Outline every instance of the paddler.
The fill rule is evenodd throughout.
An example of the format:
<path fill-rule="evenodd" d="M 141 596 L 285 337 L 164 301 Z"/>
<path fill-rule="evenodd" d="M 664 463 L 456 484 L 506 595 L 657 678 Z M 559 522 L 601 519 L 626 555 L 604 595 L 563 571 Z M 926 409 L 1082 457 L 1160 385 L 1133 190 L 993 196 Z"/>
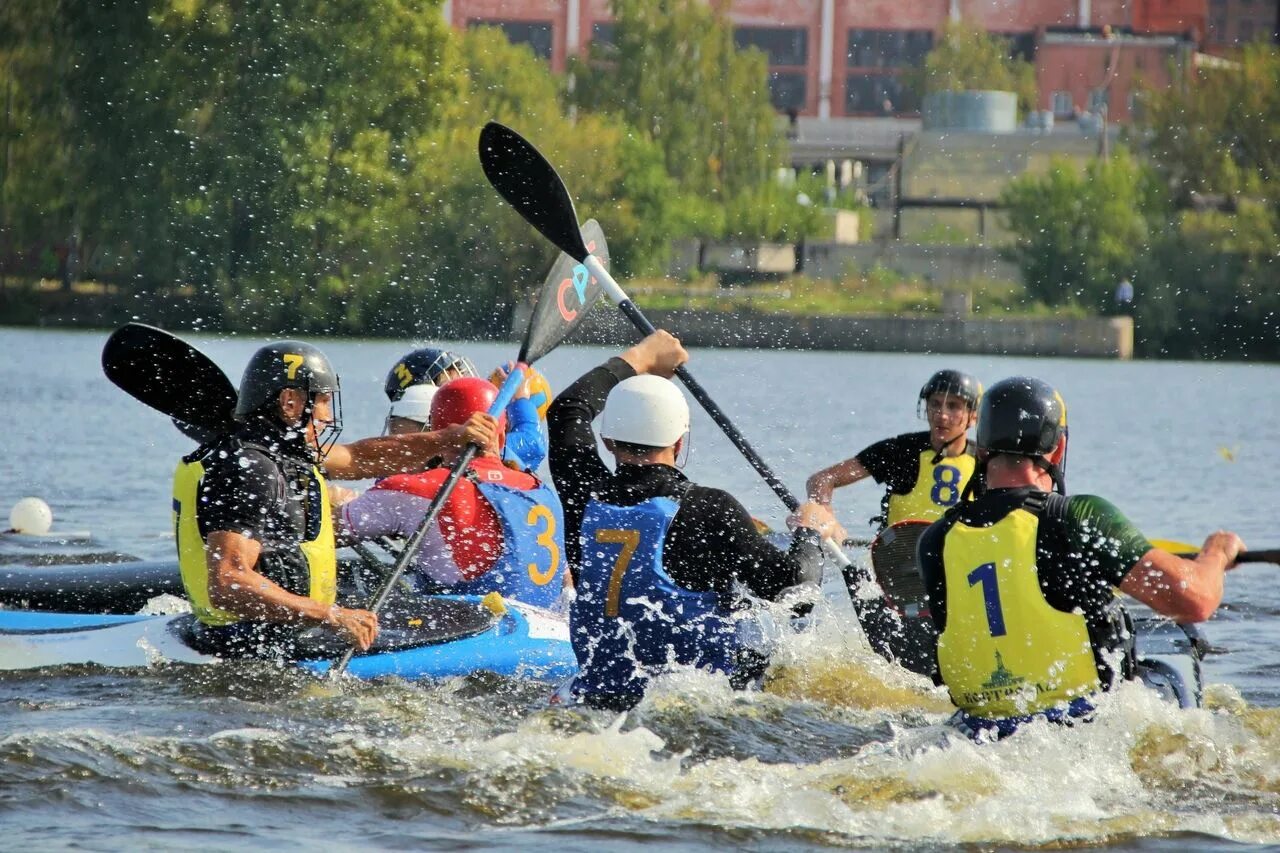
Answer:
<path fill-rule="evenodd" d="M 397 434 L 421 430 L 429 419 L 431 397 L 436 389 L 452 379 L 479 376 L 471 360 L 459 354 L 434 347 L 425 347 L 406 353 L 389 371 L 384 388 L 391 405 L 386 421 L 386 433 Z M 544 376 L 532 367 L 526 367 L 524 384 L 506 409 L 507 434 L 503 448 L 502 460 L 509 466 L 524 471 L 536 471 L 548 455 L 544 421 L 551 398 L 550 389 Z M 494 370 L 488 379 L 500 386 L 512 366 L 508 364 Z"/>
<path fill-rule="evenodd" d="M 669 377 L 689 356 L 674 336 L 659 330 L 625 352 L 588 372 L 555 398 L 549 414 L 551 472 L 565 506 L 567 548 L 577 593 L 571 608 L 571 637 L 581 671 L 567 692 L 573 699 L 595 707 L 624 710 L 640 701 L 653 675 L 673 663 L 728 674 L 734 686 L 743 686 L 764 669 L 766 649 L 748 639 L 748 633 L 761 627 L 749 615 L 739 588 L 760 599 L 777 599 L 786 589 L 815 574 L 821 559 L 821 539 L 844 534 L 829 510 L 814 503 L 803 504 L 791 521 L 797 529 L 787 552 L 780 551 L 764 539 L 741 504 L 724 490 L 692 484 L 681 471 L 690 425 L 689 405 Z M 601 435 L 616 467 L 612 472 L 598 453 L 592 422 L 603 413 Z"/>
<path fill-rule="evenodd" d="M 865 633 L 872 648 L 886 658 L 922 675 L 935 676 L 935 634 L 928 616 L 915 559 L 915 538 L 932 522 L 961 500 L 973 474 L 976 462 L 967 435 L 974 422 L 983 387 L 972 375 L 948 368 L 934 373 L 919 390 L 916 413 L 926 419 L 929 429 L 900 435 L 872 444 L 853 457 L 812 474 L 807 483 L 809 498 L 830 506 L 834 489 L 871 477 L 886 487 L 877 521 L 882 527 L 871 547 L 871 565 L 884 597 L 880 602 L 867 598 L 861 589 L 862 575 L 848 575 Z"/>
<path fill-rule="evenodd" d="M 974 471 L 974 455 L 967 436 L 974 423 L 983 385 L 972 375 L 945 368 L 932 375 L 918 393 L 917 412 L 927 420 L 928 430 L 906 433 L 874 443 L 854 456 L 816 472 L 809 477 L 806 486 L 810 499 L 829 506 L 835 489 L 872 477 L 886 487 L 880 516 L 872 520 L 883 528 L 908 519 L 935 521 L 949 508 L 958 503 Z"/>
<path fill-rule="evenodd" d="M 406 578 L 418 593 L 485 594 L 495 591 L 508 598 L 549 609 L 557 604 L 563 587 L 564 525 L 560 501 L 555 493 L 533 475 L 503 464 L 504 417 L 498 420 L 498 429 L 471 463 L 445 503 L 433 528 L 429 531 Z M 408 538 L 417 528 L 449 472 L 447 466 L 385 478 L 341 509 L 342 539 Z M 469 423 L 479 413 L 484 413 L 498 396 L 498 388 L 485 379 L 470 376 L 452 379 L 435 391 L 430 404 L 430 427 L 438 432 Z M 450 448 L 441 453 L 443 465 L 451 466 L 462 448 Z"/>
<path fill-rule="evenodd" d="M 195 642 L 227 656 L 288 657 L 299 629 L 324 624 L 361 649 L 369 649 L 379 628 L 373 612 L 336 606 L 336 564 L 331 489 L 325 478 L 364 479 L 422 469 L 427 460 L 472 442 L 491 443 L 497 429 L 497 422 L 483 413 L 442 430 L 364 439 L 351 444 L 335 444 L 341 428 L 338 376 L 324 354 L 312 345 L 284 340 L 260 348 L 249 360 L 237 393 L 234 433 L 211 441 L 184 459 L 175 476 L 174 511 L 181 574 L 200 627 Z"/>
<path fill-rule="evenodd" d="M 1154 547 L 1110 502 L 1092 495 L 1065 496 L 1067 413 L 1063 398 L 1045 381 L 1019 376 L 994 384 L 982 398 L 976 432 L 978 475 L 985 484 L 974 501 L 959 504 L 928 529 L 919 541 L 919 562 L 929 594 L 931 616 L 939 633 L 937 652 L 940 675 L 958 709 L 952 724 L 975 739 L 998 739 L 1037 717 L 1067 724 L 1091 717 L 1098 693 L 1134 675 L 1133 622 L 1115 596 L 1114 587 L 1179 623 L 1203 622 L 1214 613 L 1222 597 L 1224 576 L 1245 546 L 1233 532 L 1211 533 L 1194 559 L 1186 559 Z"/>

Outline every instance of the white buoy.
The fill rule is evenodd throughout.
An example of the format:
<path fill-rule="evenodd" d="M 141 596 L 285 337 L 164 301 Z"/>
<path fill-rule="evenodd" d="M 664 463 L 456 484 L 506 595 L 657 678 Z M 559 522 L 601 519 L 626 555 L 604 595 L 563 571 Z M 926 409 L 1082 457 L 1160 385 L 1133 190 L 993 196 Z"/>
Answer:
<path fill-rule="evenodd" d="M 10 529 L 17 533 L 42 536 L 48 533 L 51 527 L 53 516 L 49 505 L 43 500 L 37 497 L 25 497 L 15 504 L 9 515 Z"/>

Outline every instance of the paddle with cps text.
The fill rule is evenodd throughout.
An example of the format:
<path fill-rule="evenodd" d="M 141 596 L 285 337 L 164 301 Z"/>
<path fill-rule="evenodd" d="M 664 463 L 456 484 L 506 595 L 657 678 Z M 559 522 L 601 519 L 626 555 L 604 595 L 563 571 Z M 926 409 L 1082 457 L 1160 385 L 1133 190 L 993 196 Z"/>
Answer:
<path fill-rule="evenodd" d="M 517 360 L 487 413 L 496 419 L 513 399 L 525 377 L 527 367 L 556 347 L 581 321 L 601 293 L 599 278 L 592 274 L 578 261 L 561 256 L 553 267 L 539 295 L 522 343 Z M 471 443 L 456 460 L 418 525 L 407 541 L 366 609 L 375 614 L 383 607 L 396 583 L 413 560 L 448 498 L 481 448 Z M 579 241 L 590 242 L 602 251 L 607 251 L 598 223 L 588 222 L 580 232 L 575 229 Z M 343 673 L 355 652 L 355 647 L 347 649 L 330 671 L 334 675 Z"/>
<path fill-rule="evenodd" d="M 480 158 L 486 177 L 503 198 L 530 224 L 561 250 L 581 262 L 594 279 L 598 279 L 610 298 L 636 327 L 646 335 L 655 332 L 655 327 L 634 304 L 584 242 L 579 232 L 574 204 L 557 172 L 534 146 L 513 130 L 496 122 L 489 122 L 482 130 L 479 143 Z M 674 372 L 735 446 L 790 510 L 795 511 L 801 504 L 687 369 L 681 365 Z M 843 569 L 853 566 L 838 543 L 828 538 L 825 544 L 828 552 Z"/>

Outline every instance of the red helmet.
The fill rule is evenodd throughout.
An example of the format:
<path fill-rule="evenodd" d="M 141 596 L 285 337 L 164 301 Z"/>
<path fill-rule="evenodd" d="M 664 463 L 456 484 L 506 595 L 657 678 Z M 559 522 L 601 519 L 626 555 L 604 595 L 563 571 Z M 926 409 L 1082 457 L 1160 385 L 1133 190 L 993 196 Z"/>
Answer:
<path fill-rule="evenodd" d="M 500 389 L 486 379 L 478 377 L 460 377 L 449 381 L 438 390 L 432 401 L 430 415 L 431 429 L 436 430 L 464 423 L 476 412 L 487 412 L 497 397 Z M 498 417 L 500 433 L 505 433 L 506 424 L 504 412 Z"/>

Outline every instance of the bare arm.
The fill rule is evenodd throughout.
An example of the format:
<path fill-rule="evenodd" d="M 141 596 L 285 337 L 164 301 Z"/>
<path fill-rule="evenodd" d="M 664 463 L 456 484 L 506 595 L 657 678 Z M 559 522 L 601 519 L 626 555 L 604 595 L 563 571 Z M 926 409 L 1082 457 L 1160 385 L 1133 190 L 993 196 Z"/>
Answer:
<path fill-rule="evenodd" d="M 1211 617 L 1222 600 L 1224 572 L 1232 567 L 1244 545 L 1234 533 L 1218 532 L 1209 536 L 1195 559 L 1186 559 L 1157 548 L 1148 551 L 1130 570 L 1120 584 L 1120 589 L 1160 613 L 1182 623 L 1201 622 Z"/>
<path fill-rule="evenodd" d="M 810 499 L 824 505 L 830 505 L 834 489 L 855 483 L 870 476 L 870 472 L 858 461 L 857 457 L 852 457 L 816 472 L 808 478 L 805 486 Z"/>
<path fill-rule="evenodd" d="M 333 627 L 363 650 L 369 648 L 378 632 L 377 617 L 371 612 L 328 605 L 289 592 L 256 571 L 255 567 L 261 554 L 261 545 L 257 540 L 229 531 L 214 531 L 207 536 L 206 549 L 209 599 L 213 605 L 240 617 L 270 622 L 287 623 L 309 620 Z"/>
<path fill-rule="evenodd" d="M 352 443 L 335 445 L 323 461 L 325 472 L 329 477 L 341 480 L 358 480 L 421 471 L 432 458 L 443 455 L 446 451 L 459 450 L 474 442 L 485 448 L 497 439 L 497 421 L 487 414 L 477 413 L 465 424 L 454 425 L 441 430 L 366 438 Z"/>

